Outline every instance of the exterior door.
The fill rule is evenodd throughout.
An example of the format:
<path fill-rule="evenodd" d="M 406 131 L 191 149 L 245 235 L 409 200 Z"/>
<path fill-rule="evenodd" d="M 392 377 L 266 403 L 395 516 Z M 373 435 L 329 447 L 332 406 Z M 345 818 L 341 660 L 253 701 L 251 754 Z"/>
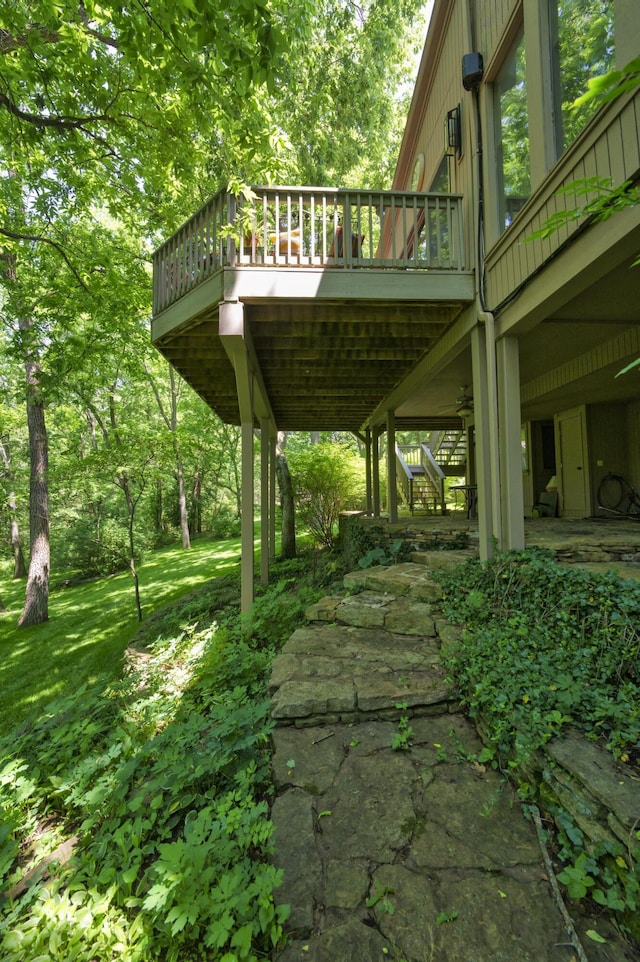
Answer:
<path fill-rule="evenodd" d="M 589 487 L 586 422 L 586 412 L 584 407 L 580 407 L 555 416 L 556 442 L 558 446 L 557 457 L 557 475 L 562 516 L 582 518 L 591 515 Z"/>

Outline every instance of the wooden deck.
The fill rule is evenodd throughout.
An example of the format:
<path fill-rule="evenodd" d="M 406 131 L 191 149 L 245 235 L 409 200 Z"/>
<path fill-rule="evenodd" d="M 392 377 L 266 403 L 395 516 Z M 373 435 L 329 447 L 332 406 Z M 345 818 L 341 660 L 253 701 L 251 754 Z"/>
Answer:
<path fill-rule="evenodd" d="M 232 334 L 242 336 L 251 366 L 279 430 L 356 430 L 441 336 L 474 297 L 473 276 L 466 264 L 462 240 L 461 197 L 454 195 L 348 191 L 304 188 L 253 189 L 250 200 L 240 205 L 226 193 L 215 196 L 154 254 L 154 313 L 151 336 L 156 346 L 226 423 L 240 423 L 234 364 L 224 339 Z M 241 305 L 242 332 L 220 326 L 220 303 Z"/>

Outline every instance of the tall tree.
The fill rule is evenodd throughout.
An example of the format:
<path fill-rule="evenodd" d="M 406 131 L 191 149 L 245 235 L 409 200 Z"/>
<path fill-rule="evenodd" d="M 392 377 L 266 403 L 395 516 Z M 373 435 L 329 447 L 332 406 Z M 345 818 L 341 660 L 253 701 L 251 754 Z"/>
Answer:
<path fill-rule="evenodd" d="M 30 318 L 20 318 L 19 327 L 25 341 L 25 372 L 27 419 L 30 455 L 30 556 L 24 608 L 17 623 L 20 628 L 48 621 L 48 605 L 50 570 L 48 459 L 48 440 L 46 428 L 44 404 L 41 391 L 40 380 L 42 370 L 38 347 L 31 336 L 35 322 Z"/>
<path fill-rule="evenodd" d="M 191 548 L 184 471 L 184 464 L 178 436 L 178 405 L 180 396 L 186 385 L 170 364 L 166 364 L 168 374 L 169 386 L 169 394 L 168 403 L 163 399 L 158 381 L 151 370 L 149 364 L 144 366 L 162 419 L 170 435 L 177 487 L 180 524 L 183 549 Z"/>

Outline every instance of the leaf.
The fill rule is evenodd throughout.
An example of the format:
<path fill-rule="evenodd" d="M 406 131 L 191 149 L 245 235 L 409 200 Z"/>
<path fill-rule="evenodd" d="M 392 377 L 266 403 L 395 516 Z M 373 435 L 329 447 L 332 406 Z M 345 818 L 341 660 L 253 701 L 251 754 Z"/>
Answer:
<path fill-rule="evenodd" d="M 586 935 L 593 941 L 600 943 L 607 944 L 607 940 L 601 936 L 599 934 L 597 931 L 590 929 L 592 930 L 587 930 Z"/>
<path fill-rule="evenodd" d="M 438 916 L 436 920 L 436 924 L 440 925 L 452 922 L 457 918 L 459 914 L 458 910 L 454 910 L 449 913 L 442 911 Z"/>
<path fill-rule="evenodd" d="M 629 372 L 630 371 L 640 365 L 640 357 L 637 358 L 618 372 L 614 377 L 618 377 Z"/>
<path fill-rule="evenodd" d="M 251 924 L 245 924 L 236 931 L 232 937 L 231 942 L 232 947 L 238 950 L 241 958 L 248 956 L 251 950 L 253 929 Z"/>

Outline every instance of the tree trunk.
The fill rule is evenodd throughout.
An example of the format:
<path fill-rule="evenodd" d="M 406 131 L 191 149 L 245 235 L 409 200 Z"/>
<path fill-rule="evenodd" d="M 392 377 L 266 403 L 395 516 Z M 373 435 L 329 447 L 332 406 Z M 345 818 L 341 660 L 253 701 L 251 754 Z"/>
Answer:
<path fill-rule="evenodd" d="M 11 514 L 11 541 L 14 558 L 14 564 L 13 579 L 22 579 L 27 575 L 27 571 L 20 538 L 18 522 L 16 514 L 16 507 L 14 497 L 12 492 L 9 493 L 9 507 Z"/>
<path fill-rule="evenodd" d="M 141 603 L 139 582 L 139 578 L 135 564 L 134 545 L 134 532 L 133 527 L 135 515 L 131 514 L 129 520 L 129 548 L 130 558 L 129 565 L 134 584 L 135 601 L 138 621 L 142 623 L 143 617 Z"/>
<path fill-rule="evenodd" d="M 279 454 L 276 460 L 276 470 L 279 488 L 282 514 L 281 558 L 288 559 L 296 557 L 295 511 L 292 483 L 287 461 L 285 455 Z"/>
<path fill-rule="evenodd" d="M 135 601 L 138 621 L 142 623 L 143 617 L 140 594 L 139 579 L 135 563 L 134 521 L 136 508 L 139 498 L 134 498 L 131 489 L 129 479 L 126 475 L 121 474 L 118 479 L 118 485 L 124 493 L 128 514 L 129 567 L 134 585 Z"/>
<path fill-rule="evenodd" d="M 15 494 L 12 488 L 14 477 L 11 469 L 10 448 L 9 441 L 0 439 L 0 456 L 4 465 L 4 472 L 9 485 L 7 500 L 10 517 L 10 537 L 14 558 L 14 566 L 13 579 L 19 579 L 25 577 L 27 573 L 20 537 Z"/>
<path fill-rule="evenodd" d="M 43 404 L 39 389 L 39 362 L 28 356 L 25 364 L 27 391 L 27 417 L 30 457 L 30 559 L 26 590 L 25 605 L 18 622 L 19 628 L 42 623 L 48 620 L 48 604 L 50 569 L 49 519 L 48 494 L 48 441 Z M 20 324 L 22 330 L 29 332 L 31 325 L 29 321 Z"/>
<path fill-rule="evenodd" d="M 175 450 L 177 471 L 179 508 L 182 539 L 182 545 L 183 549 L 189 549 L 191 548 L 185 487 L 183 463 L 177 450 L 177 442 Z"/>
<path fill-rule="evenodd" d="M 198 535 L 202 533 L 202 508 L 201 501 L 202 483 L 199 469 L 197 466 L 193 477 L 192 500 L 192 516 L 191 529 Z"/>
<path fill-rule="evenodd" d="M 158 538 L 162 535 L 163 529 L 163 492 L 162 481 L 159 477 L 156 483 L 155 507 L 154 514 L 154 521 L 155 533 Z"/>

